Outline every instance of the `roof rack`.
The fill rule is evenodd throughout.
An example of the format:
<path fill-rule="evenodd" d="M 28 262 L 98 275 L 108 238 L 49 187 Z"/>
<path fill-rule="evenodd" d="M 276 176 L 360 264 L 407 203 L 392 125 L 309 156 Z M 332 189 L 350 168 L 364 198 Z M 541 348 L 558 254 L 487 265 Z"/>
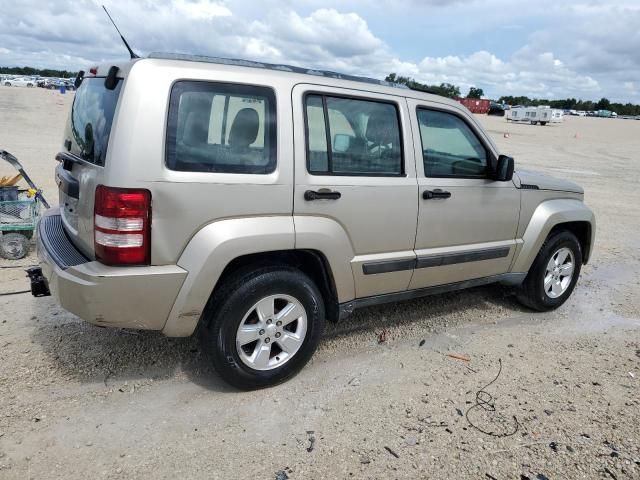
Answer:
<path fill-rule="evenodd" d="M 240 59 L 231 59 L 227 58 L 175 53 L 154 52 L 149 54 L 148 58 L 172 60 L 178 60 L 226 65 L 256 68 L 317 76 L 336 79 L 353 81 L 397 88 L 409 88 L 404 85 L 371 78 L 339 73 L 330 71 L 313 69 L 288 65 L 259 62 Z"/>

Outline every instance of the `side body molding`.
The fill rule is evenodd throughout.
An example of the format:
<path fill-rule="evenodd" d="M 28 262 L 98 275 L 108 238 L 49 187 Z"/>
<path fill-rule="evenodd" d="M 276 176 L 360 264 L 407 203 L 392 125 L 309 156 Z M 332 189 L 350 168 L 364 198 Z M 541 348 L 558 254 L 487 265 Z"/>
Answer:
<path fill-rule="evenodd" d="M 593 247 L 595 236 L 595 217 L 593 213 L 582 201 L 575 199 L 554 199 L 541 202 L 534 211 L 523 235 L 521 246 L 515 257 L 511 270 L 513 272 L 528 272 L 535 258 L 552 228 L 561 223 L 574 222 L 587 222 L 591 225 L 589 245 Z M 591 251 L 589 247 L 587 256 Z M 585 262 L 589 259 L 585 257 Z"/>
<path fill-rule="evenodd" d="M 180 257 L 177 265 L 189 272 L 180 290 L 163 330 L 164 335 L 176 337 L 191 335 L 195 329 L 212 291 L 224 269 L 232 260 L 243 255 L 272 251 L 293 249 L 295 245 L 295 230 L 292 216 L 268 216 L 260 217 L 240 218 L 216 221 L 203 227 L 190 241 Z"/>

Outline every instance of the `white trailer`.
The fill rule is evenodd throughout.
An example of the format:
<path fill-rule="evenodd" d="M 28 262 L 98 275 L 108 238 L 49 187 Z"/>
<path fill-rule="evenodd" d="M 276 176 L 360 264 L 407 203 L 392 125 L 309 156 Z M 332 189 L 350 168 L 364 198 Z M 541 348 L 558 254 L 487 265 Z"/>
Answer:
<path fill-rule="evenodd" d="M 527 107 L 521 106 L 513 107 L 509 112 L 507 119 L 516 122 L 527 122 L 533 125 L 537 124 L 544 125 L 548 123 L 558 123 L 563 121 L 563 112 L 560 110 L 552 109 L 548 106 Z"/>
<path fill-rule="evenodd" d="M 525 114 L 528 107 L 518 106 L 513 106 L 507 113 L 507 118 L 508 122 L 510 120 L 516 122 L 525 120 Z"/>
<path fill-rule="evenodd" d="M 556 109 L 552 109 L 551 123 L 562 123 L 563 121 L 564 114 L 563 110 Z"/>

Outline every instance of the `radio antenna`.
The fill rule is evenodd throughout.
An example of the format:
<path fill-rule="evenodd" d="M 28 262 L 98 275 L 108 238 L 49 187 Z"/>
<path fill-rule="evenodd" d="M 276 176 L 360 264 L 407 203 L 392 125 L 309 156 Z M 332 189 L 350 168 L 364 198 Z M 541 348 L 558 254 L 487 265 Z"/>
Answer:
<path fill-rule="evenodd" d="M 104 5 L 102 5 L 102 7 L 120 36 L 125 46 L 129 52 L 130 53 L 130 57 L 131 59 L 140 58 L 137 54 L 135 54 L 122 34 L 114 21 L 108 11 Z"/>

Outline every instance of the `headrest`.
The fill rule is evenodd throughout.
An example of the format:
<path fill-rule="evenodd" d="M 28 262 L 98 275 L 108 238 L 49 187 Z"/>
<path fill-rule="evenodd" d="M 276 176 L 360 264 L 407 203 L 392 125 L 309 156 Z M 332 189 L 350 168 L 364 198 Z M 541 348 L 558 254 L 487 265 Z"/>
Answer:
<path fill-rule="evenodd" d="M 243 108 L 236 114 L 229 133 L 229 138 L 228 142 L 231 147 L 246 148 L 256 141 L 259 129 L 259 116 L 256 110 L 252 108 Z"/>
<path fill-rule="evenodd" d="M 375 144 L 384 145 L 397 142 L 397 133 L 396 122 L 392 121 L 388 114 L 380 113 L 375 113 L 369 117 L 366 129 L 366 136 L 367 140 Z"/>
<path fill-rule="evenodd" d="M 208 143 L 208 120 L 206 113 L 200 110 L 196 110 L 188 113 L 184 126 L 183 135 L 183 142 L 188 145 L 199 145 Z"/>

